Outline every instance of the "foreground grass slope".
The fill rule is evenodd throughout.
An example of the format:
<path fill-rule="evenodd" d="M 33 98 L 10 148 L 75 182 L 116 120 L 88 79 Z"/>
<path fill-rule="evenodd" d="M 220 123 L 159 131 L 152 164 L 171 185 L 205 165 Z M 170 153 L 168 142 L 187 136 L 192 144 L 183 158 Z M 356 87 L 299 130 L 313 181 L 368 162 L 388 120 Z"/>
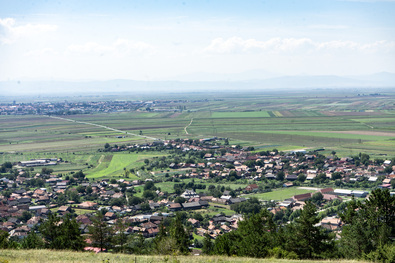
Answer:
<path fill-rule="evenodd" d="M 98 263 L 105 262 L 111 263 L 134 262 L 139 263 L 162 262 L 198 263 L 199 262 L 210 262 L 214 263 L 221 262 L 244 263 L 251 262 L 262 262 L 285 263 L 297 262 L 302 263 L 308 262 L 312 263 L 337 262 L 347 263 L 358 262 L 363 263 L 363 261 L 345 260 L 341 261 L 337 260 L 336 261 L 320 260 L 312 261 L 314 260 L 297 260 L 275 259 L 261 259 L 234 257 L 212 256 L 148 256 L 136 255 L 114 254 L 101 253 L 97 254 L 90 252 L 76 252 L 62 251 L 40 250 L 0 250 L 0 262 L 20 263 L 25 262 L 52 262 L 56 263 L 65 262 L 72 262 L 76 263 L 80 262 L 93 263 Z"/>

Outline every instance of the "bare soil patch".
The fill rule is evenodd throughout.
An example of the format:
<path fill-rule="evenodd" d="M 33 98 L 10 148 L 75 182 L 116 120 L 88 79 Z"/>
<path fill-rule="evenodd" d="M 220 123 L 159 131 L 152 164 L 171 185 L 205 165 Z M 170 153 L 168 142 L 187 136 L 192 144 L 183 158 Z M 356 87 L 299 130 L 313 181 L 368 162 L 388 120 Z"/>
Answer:
<path fill-rule="evenodd" d="M 292 112 L 288 111 L 280 111 L 281 114 L 285 117 L 294 117 L 294 114 Z"/>

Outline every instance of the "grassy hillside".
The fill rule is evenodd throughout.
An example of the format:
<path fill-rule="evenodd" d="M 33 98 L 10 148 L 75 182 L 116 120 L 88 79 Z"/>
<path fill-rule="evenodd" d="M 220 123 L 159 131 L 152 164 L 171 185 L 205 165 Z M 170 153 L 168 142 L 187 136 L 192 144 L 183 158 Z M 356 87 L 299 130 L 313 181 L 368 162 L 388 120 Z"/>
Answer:
<path fill-rule="evenodd" d="M 93 263 L 118 263 L 127 262 L 129 263 L 134 262 L 138 263 L 161 262 L 178 262 L 182 263 L 185 262 L 189 263 L 208 262 L 216 263 L 219 262 L 245 263 L 250 262 L 261 262 L 284 263 L 299 262 L 297 263 L 311 262 L 309 263 L 339 262 L 339 260 L 335 261 L 319 260 L 314 261 L 308 260 L 302 260 L 268 259 L 242 258 L 234 257 L 206 256 L 146 256 L 117 254 L 111 254 L 101 253 L 97 254 L 90 252 L 75 252 L 43 250 L 0 250 L 0 262 L 4 263 L 8 261 L 10 263 L 34 262 L 35 263 L 52 262 L 56 263 L 65 262 L 72 262 L 76 263 L 80 262 Z M 342 263 L 360 262 L 362 263 L 362 261 L 343 260 Z"/>

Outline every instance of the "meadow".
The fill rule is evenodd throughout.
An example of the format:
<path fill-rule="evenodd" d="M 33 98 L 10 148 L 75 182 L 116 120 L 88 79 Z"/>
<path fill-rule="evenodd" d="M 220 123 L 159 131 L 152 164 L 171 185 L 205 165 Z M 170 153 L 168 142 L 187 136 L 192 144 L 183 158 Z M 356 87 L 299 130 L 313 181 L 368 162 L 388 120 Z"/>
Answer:
<path fill-rule="evenodd" d="M 41 263 L 62 263 L 66 262 L 83 263 L 95 263 L 99 262 L 114 263 L 130 262 L 139 263 L 165 262 L 194 263 L 206 262 L 217 263 L 221 262 L 240 263 L 305 263 L 327 263 L 331 262 L 354 263 L 358 262 L 362 263 L 365 261 L 345 260 L 338 260 L 334 261 L 324 260 L 298 260 L 276 259 L 272 258 L 266 259 L 236 257 L 214 256 L 181 256 L 173 255 L 169 256 L 161 255 L 135 255 L 106 253 L 80 252 L 63 251 L 43 250 L 10 250 L 4 249 L 0 251 L 0 262 L 5 263 L 22 263 L 26 262 Z"/>
<path fill-rule="evenodd" d="M 277 201 L 281 201 L 293 197 L 291 196 L 302 194 L 315 192 L 315 190 L 301 189 L 293 187 L 290 188 L 276 189 L 270 192 L 255 194 L 250 194 L 243 197 L 255 197 L 259 199 L 260 200 L 270 201 L 272 200 Z"/>

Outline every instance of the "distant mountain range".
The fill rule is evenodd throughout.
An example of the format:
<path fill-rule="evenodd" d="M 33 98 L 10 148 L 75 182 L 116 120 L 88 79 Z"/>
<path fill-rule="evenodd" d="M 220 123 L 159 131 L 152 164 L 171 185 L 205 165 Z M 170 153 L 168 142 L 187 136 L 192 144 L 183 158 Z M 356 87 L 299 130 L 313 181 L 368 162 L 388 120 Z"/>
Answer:
<path fill-rule="evenodd" d="M 185 80 L 163 81 L 147 81 L 125 80 L 121 79 L 117 80 L 99 81 L 4 81 L 0 82 L 0 96 L 46 95 L 65 94 L 96 94 L 103 93 L 107 94 L 116 93 L 139 93 L 162 92 L 185 92 L 210 91 L 214 92 L 223 90 L 236 91 L 254 90 L 252 91 L 265 90 L 294 89 L 292 90 L 328 88 L 366 88 L 395 87 L 395 74 L 384 72 L 370 75 L 352 76 L 334 76 L 330 75 L 314 76 L 275 76 L 275 74 L 269 73 L 262 74 L 262 71 L 252 71 L 242 74 L 211 74 L 199 73 L 192 75 L 180 77 Z M 187 79 L 192 79 L 192 81 L 186 81 Z"/>

